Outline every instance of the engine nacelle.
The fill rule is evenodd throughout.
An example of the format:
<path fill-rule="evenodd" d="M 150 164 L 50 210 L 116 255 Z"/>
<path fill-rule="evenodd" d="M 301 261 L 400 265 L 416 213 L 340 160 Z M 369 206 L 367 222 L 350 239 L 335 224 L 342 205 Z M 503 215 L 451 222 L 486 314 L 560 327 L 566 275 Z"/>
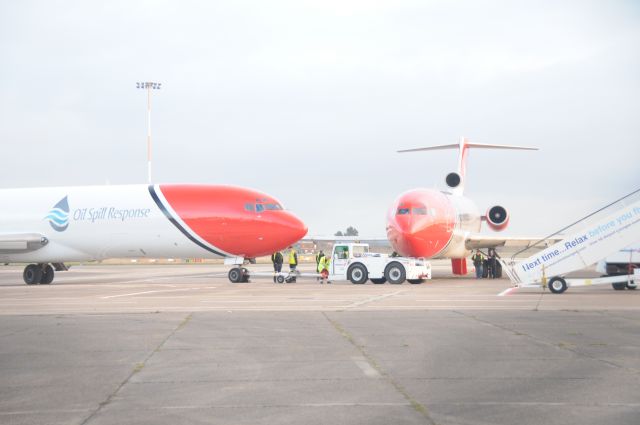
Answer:
<path fill-rule="evenodd" d="M 458 173 L 454 172 L 452 172 L 447 175 L 445 180 L 447 185 L 451 188 L 455 188 L 459 186 L 461 183 L 461 177 Z"/>
<path fill-rule="evenodd" d="M 509 221 L 509 214 L 507 210 L 501 206 L 497 205 L 489 208 L 484 218 L 491 229 L 495 231 L 500 231 L 504 230 L 507 226 Z"/>

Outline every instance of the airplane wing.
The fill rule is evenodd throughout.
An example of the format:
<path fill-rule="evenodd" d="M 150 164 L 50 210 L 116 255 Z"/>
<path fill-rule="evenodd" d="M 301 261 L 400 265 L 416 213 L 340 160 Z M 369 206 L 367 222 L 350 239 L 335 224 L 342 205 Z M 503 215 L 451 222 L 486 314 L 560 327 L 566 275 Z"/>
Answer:
<path fill-rule="evenodd" d="M 516 254 L 526 250 L 525 256 L 529 256 L 535 252 L 546 248 L 563 239 L 557 236 L 553 238 L 527 237 L 516 237 L 494 236 L 476 234 L 468 236 L 465 242 L 466 248 L 470 250 L 489 248 L 497 248 L 502 256 Z"/>
<path fill-rule="evenodd" d="M 511 237 L 475 234 L 471 234 L 465 237 L 465 245 L 468 250 L 485 249 L 494 248 L 503 257 L 508 257 L 516 254 L 527 257 L 554 244 L 562 239 L 561 235 L 557 235 L 553 238 L 527 237 Z M 323 242 L 328 243 L 353 242 L 367 243 L 373 248 L 387 248 L 392 249 L 391 245 L 387 238 L 360 236 L 307 236 L 301 240 L 301 242 L 314 243 Z M 522 255 L 518 254 L 522 251 Z"/>
<path fill-rule="evenodd" d="M 380 244 L 387 244 L 389 247 L 390 245 L 386 237 L 379 237 L 357 236 L 306 236 L 300 241 L 302 242 L 354 242 L 369 243 L 371 242 L 377 245 Z"/>
<path fill-rule="evenodd" d="M 37 233 L 23 233 L 19 234 L 0 234 L 0 253 L 18 253 L 34 251 L 43 247 L 48 244 L 49 240 L 44 235 Z"/>

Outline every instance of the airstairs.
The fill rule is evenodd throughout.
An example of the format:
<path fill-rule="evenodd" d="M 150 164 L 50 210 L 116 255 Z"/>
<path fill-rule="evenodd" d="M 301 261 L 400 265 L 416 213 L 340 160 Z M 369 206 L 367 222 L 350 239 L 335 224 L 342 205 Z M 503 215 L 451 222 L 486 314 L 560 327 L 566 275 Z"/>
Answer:
<path fill-rule="evenodd" d="M 505 273 L 516 287 L 548 287 L 553 293 L 561 293 L 571 286 L 580 286 L 626 282 L 630 288 L 635 288 L 640 279 L 640 271 L 636 270 L 634 275 L 613 276 L 590 279 L 573 279 L 564 277 L 569 273 L 587 268 L 608 256 L 635 243 L 640 242 L 640 189 L 631 193 L 605 206 L 570 225 L 563 228 L 527 248 L 516 253 L 509 259 L 500 259 Z M 562 239 L 550 247 L 545 247 L 544 242 L 549 239 Z"/>

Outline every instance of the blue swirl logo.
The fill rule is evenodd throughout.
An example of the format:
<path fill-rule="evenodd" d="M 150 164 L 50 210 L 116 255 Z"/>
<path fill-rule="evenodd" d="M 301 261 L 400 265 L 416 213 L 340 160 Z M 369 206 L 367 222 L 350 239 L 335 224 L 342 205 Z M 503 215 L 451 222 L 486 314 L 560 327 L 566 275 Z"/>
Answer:
<path fill-rule="evenodd" d="M 69 224 L 69 207 L 68 203 L 67 196 L 66 196 L 61 200 L 50 210 L 48 214 L 44 219 L 48 220 L 50 224 L 53 229 L 59 232 L 66 230 Z"/>

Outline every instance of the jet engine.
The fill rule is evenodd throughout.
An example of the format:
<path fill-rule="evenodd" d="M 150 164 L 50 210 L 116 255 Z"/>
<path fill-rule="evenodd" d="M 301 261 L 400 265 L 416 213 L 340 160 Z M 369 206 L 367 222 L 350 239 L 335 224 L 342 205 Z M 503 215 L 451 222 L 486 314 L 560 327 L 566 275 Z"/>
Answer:
<path fill-rule="evenodd" d="M 504 230 L 507 226 L 509 221 L 509 214 L 507 210 L 501 206 L 497 205 L 489 208 L 484 218 L 491 229 L 495 231 L 500 231 Z"/>
<path fill-rule="evenodd" d="M 446 177 L 446 184 L 451 188 L 455 188 L 459 186 L 461 182 L 461 177 L 458 173 L 454 172 L 450 172 Z"/>

